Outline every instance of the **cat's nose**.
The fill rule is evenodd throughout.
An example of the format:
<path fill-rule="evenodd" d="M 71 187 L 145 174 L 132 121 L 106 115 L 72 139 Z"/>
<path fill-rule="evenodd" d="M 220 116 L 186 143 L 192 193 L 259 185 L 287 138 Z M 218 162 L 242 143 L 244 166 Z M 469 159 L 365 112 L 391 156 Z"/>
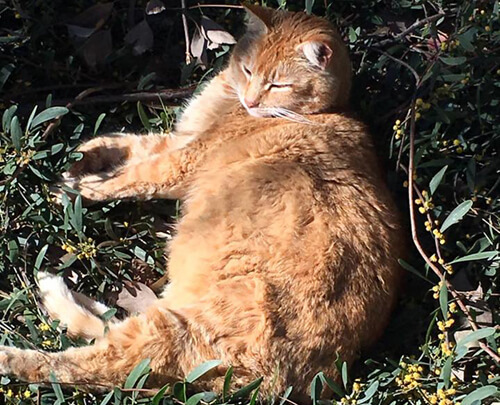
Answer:
<path fill-rule="evenodd" d="M 256 99 L 249 99 L 245 98 L 245 103 L 248 108 L 253 108 L 258 106 L 259 105 L 259 101 Z"/>

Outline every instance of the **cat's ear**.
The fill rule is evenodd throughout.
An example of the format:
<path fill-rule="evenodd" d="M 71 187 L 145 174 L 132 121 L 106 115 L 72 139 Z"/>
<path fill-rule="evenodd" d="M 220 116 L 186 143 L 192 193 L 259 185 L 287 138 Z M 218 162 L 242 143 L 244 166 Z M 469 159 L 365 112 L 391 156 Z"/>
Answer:
<path fill-rule="evenodd" d="M 323 69 L 327 67 L 331 60 L 333 53 L 332 47 L 326 43 L 322 41 L 308 41 L 299 45 L 298 48 L 299 52 L 302 52 L 308 61 L 312 64 Z"/>
<path fill-rule="evenodd" d="M 256 5 L 248 3 L 244 3 L 243 6 L 247 13 L 248 18 L 247 27 L 247 32 L 258 34 L 263 34 L 267 33 L 272 24 L 272 19 L 274 10 L 269 8 Z"/>

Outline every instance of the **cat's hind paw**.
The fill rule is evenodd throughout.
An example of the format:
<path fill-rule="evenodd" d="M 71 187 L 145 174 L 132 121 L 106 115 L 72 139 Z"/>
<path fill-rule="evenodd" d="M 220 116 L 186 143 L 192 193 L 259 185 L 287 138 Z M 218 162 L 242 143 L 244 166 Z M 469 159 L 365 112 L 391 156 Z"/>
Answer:
<path fill-rule="evenodd" d="M 6 346 L 0 346 L 0 375 L 3 376 L 10 375 L 12 372 L 10 365 L 12 354 L 13 348 Z"/>

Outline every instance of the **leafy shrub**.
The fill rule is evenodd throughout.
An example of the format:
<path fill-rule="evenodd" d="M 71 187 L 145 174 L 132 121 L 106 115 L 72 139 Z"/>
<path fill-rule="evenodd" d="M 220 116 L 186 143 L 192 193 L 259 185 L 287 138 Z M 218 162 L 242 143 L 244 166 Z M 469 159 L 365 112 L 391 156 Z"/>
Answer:
<path fill-rule="evenodd" d="M 408 232 L 418 249 L 400 264 L 408 271 L 407 284 L 394 318 L 380 344 L 349 369 L 340 361 L 340 386 L 321 373 L 312 382 L 312 400 L 319 404 L 323 387 L 329 385 L 338 404 L 469 404 L 489 403 L 499 396 L 499 287 L 498 283 L 500 218 L 498 192 L 500 186 L 499 61 L 500 30 L 498 1 L 353 0 L 349 2 L 268 0 L 269 6 L 313 12 L 327 16 L 339 26 L 353 54 L 354 79 L 353 104 L 357 112 L 369 123 L 395 195 L 408 220 Z M 196 7 L 187 10 L 189 50 L 196 58 L 186 57 L 184 23 L 179 9 L 156 1 L 101 3 L 56 0 L 19 2 L 9 1 L 0 5 L 0 85 L 3 112 L 0 136 L 0 242 L 1 344 L 56 350 L 79 344 L 58 331 L 56 322 L 49 322 L 36 304 L 33 273 L 46 267 L 74 273 L 74 289 L 111 302 L 124 279 L 150 283 L 164 274 L 163 246 L 178 208 L 175 202 L 128 203 L 119 201 L 84 209 L 80 200 L 57 207 L 52 200 L 49 188 L 79 155 L 74 149 L 82 140 L 103 132 L 125 128 L 139 132 L 171 130 L 180 99 L 191 93 L 197 83 L 221 67 L 232 38 L 221 26 L 237 35 L 243 13 L 230 7 Z M 123 388 L 99 397 L 55 384 L 50 388 L 19 383 L 4 377 L 0 380 L 5 399 L 13 403 L 110 403 L 175 403 L 218 403 L 256 401 L 258 381 L 242 392 L 231 393 L 229 371 L 225 392 L 188 395 L 189 383 L 214 364 L 204 364 L 174 387 L 165 387 L 148 399 L 138 397 L 148 372 L 148 360 L 138 365 Z"/>

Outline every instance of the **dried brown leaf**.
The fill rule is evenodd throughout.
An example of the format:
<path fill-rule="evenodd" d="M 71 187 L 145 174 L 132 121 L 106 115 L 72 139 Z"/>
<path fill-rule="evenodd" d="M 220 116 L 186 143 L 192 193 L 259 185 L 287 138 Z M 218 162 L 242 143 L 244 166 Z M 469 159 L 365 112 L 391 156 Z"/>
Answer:
<path fill-rule="evenodd" d="M 155 303 L 158 299 L 153 291 L 143 283 L 125 281 L 122 290 L 118 295 L 118 298 L 116 304 L 130 313 L 142 313 L 151 305 Z"/>
<path fill-rule="evenodd" d="M 112 50 L 112 39 L 110 30 L 100 30 L 91 35 L 91 36 L 84 44 L 81 49 L 85 61 L 90 67 L 94 67 L 103 63 L 107 57 L 111 54 Z"/>
<path fill-rule="evenodd" d="M 66 23 L 70 35 L 82 38 L 87 38 L 103 26 L 111 14 L 113 7 L 113 3 L 103 3 L 97 4 L 87 9 Z"/>
<path fill-rule="evenodd" d="M 201 20 L 201 28 L 202 34 L 210 43 L 217 44 L 232 44 L 236 43 L 235 38 L 221 26 L 209 18 L 204 15 Z M 209 47 L 209 49 L 215 49 L 213 48 Z"/>
<path fill-rule="evenodd" d="M 153 33 L 149 25 L 145 19 L 129 31 L 125 37 L 125 42 L 133 46 L 133 53 L 136 55 L 140 55 L 147 51 L 153 46 L 154 38 Z"/>
<path fill-rule="evenodd" d="M 151 0 L 147 3 L 145 11 L 147 15 L 154 15 L 158 14 L 162 12 L 166 9 L 164 3 L 160 0 Z"/>
<path fill-rule="evenodd" d="M 191 42 L 190 49 L 192 56 L 196 58 L 202 66 L 206 66 L 207 62 L 207 56 L 206 52 L 207 46 L 207 39 L 202 35 L 201 35 L 199 30 L 196 30 L 193 37 Z"/>

